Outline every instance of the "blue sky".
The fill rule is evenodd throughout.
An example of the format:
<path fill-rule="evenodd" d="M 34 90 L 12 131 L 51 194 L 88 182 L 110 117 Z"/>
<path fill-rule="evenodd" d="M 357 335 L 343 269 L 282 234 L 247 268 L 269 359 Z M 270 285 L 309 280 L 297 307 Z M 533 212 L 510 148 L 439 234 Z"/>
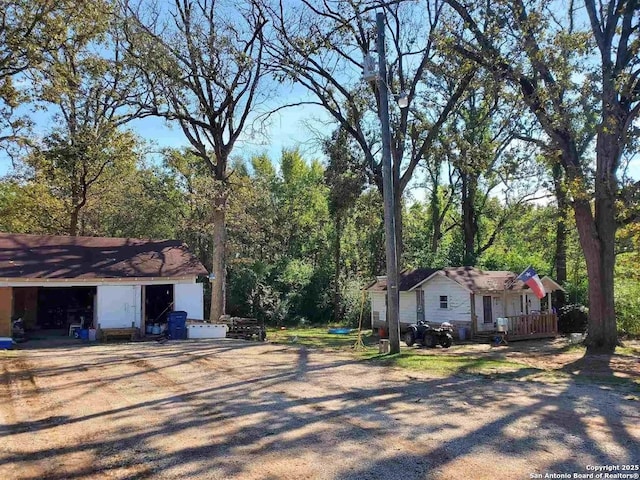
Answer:
<path fill-rule="evenodd" d="M 283 149 L 299 148 L 305 157 L 310 160 L 323 157 L 318 140 L 319 136 L 329 136 L 333 127 L 329 123 L 329 117 L 320 106 L 304 105 L 281 110 L 270 118 L 265 137 L 252 138 L 244 137 L 236 145 L 232 155 L 247 159 L 254 155 L 266 153 L 272 161 L 277 162 Z M 166 147 L 177 147 L 188 146 L 188 142 L 178 125 L 171 126 L 161 119 L 149 117 L 132 122 L 129 127 L 159 150 Z M 34 116 L 37 126 L 36 134 L 41 134 L 51 129 L 53 124 L 50 114 L 39 110 Z M 636 156 L 629 166 L 628 174 L 636 180 L 640 179 L 640 154 Z M 11 161 L 4 156 L 0 156 L 0 175 L 6 175 L 11 169 Z M 294 102 L 302 97 L 300 90 L 287 92 L 287 98 Z"/>

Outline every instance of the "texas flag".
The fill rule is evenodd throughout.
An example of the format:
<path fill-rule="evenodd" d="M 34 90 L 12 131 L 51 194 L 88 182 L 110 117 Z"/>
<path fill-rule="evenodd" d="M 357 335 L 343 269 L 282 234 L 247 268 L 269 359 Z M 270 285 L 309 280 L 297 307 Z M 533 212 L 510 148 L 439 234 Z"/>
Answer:
<path fill-rule="evenodd" d="M 545 290 L 543 285 L 538 275 L 534 269 L 530 266 L 517 277 L 517 280 L 523 281 L 533 292 L 539 299 L 543 298 L 545 295 Z"/>

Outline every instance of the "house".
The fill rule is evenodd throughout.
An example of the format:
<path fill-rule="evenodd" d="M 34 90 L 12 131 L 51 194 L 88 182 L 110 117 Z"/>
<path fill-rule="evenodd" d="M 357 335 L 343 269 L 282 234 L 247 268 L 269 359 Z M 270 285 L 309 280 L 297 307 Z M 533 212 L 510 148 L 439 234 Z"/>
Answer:
<path fill-rule="evenodd" d="M 69 329 L 69 325 L 81 324 L 89 328 L 138 328 L 144 333 L 146 323 L 153 323 L 166 317 L 166 312 L 171 310 L 186 311 L 190 319 L 203 319 L 203 284 L 196 281 L 208 275 L 206 270 L 182 242 L 171 240 L 150 240 L 118 238 L 52 236 L 0 233 L 0 337 L 11 336 L 11 317 L 22 317 L 28 329 Z"/>
<path fill-rule="evenodd" d="M 425 320 L 431 323 L 449 322 L 459 329 L 466 326 L 473 334 L 496 331 L 496 318 L 505 317 L 510 318 L 510 331 L 541 336 L 545 333 L 557 332 L 557 319 L 549 310 L 551 292 L 563 288 L 547 276 L 542 279 L 547 296 L 540 301 L 522 281 L 516 281 L 517 274 L 506 271 L 485 271 L 472 267 L 449 267 L 440 269 L 423 268 L 403 271 L 399 274 L 399 292 L 400 304 L 399 313 L 401 329 L 419 320 Z M 370 294 L 372 329 L 385 327 L 387 278 L 382 276 L 365 288 Z"/>

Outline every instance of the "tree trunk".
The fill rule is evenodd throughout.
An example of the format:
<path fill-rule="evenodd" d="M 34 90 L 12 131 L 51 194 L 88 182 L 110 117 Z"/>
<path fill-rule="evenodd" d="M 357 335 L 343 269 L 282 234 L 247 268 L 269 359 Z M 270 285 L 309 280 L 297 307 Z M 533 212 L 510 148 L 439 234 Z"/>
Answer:
<path fill-rule="evenodd" d="M 333 294 L 334 300 L 334 309 L 333 316 L 334 322 L 339 322 L 341 318 L 341 302 L 340 285 L 341 263 L 341 239 L 343 226 L 342 223 L 341 213 L 336 213 L 335 222 L 336 236 L 334 248 L 334 261 L 335 265 L 334 282 L 334 290 Z"/>
<path fill-rule="evenodd" d="M 442 223 L 440 218 L 441 212 L 440 198 L 438 194 L 438 186 L 434 183 L 431 198 L 431 216 L 432 224 L 431 249 L 431 253 L 435 256 L 439 247 L 439 245 L 442 233 Z"/>
<path fill-rule="evenodd" d="M 402 257 L 403 253 L 403 237 L 402 196 L 401 192 L 395 192 L 394 209 L 395 215 L 394 215 L 396 238 L 396 247 L 397 269 L 398 273 L 401 272 L 403 263 Z"/>
<path fill-rule="evenodd" d="M 475 216 L 475 201 L 476 189 L 475 180 L 471 178 L 466 172 L 461 172 L 462 184 L 462 207 L 463 227 L 464 249 L 464 255 L 463 262 L 465 266 L 474 266 L 476 259 L 476 249 L 475 245 L 477 233 L 477 222 Z"/>
<path fill-rule="evenodd" d="M 69 226 L 69 235 L 73 237 L 77 236 L 78 231 L 79 213 L 79 209 L 75 208 L 74 208 L 71 213 L 70 221 Z"/>
<path fill-rule="evenodd" d="M 210 321 L 217 322 L 221 316 L 225 314 L 226 296 L 226 261 L 225 257 L 226 249 L 226 197 L 219 197 L 214 200 L 213 221 L 213 249 L 212 272 L 215 277 L 211 283 L 211 298 Z"/>
<path fill-rule="evenodd" d="M 553 177 L 558 210 L 556 228 L 556 240 L 554 260 L 554 268 L 557 282 L 561 285 L 565 285 L 567 278 L 567 260 L 566 243 L 567 233 L 566 229 L 567 207 L 567 194 L 560 163 L 556 163 L 553 167 Z M 565 305 L 566 301 L 565 295 L 563 291 L 559 290 L 554 293 L 555 303 L 556 307 L 560 308 Z"/>

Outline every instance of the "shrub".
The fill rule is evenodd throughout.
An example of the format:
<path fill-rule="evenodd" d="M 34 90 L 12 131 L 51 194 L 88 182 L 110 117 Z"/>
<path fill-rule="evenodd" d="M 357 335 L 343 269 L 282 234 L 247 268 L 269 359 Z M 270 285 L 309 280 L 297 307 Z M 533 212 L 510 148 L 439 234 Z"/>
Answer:
<path fill-rule="evenodd" d="M 588 310 L 585 306 L 578 304 L 570 304 L 560 308 L 558 318 L 558 328 L 561 333 L 584 333 L 587 331 L 588 323 Z"/>
<path fill-rule="evenodd" d="M 363 320 L 363 328 L 369 328 L 370 324 L 370 301 L 366 295 L 363 304 L 362 283 L 360 280 L 350 280 L 344 285 L 342 291 L 342 323 L 346 326 L 354 328 L 358 328 L 361 312 Z"/>
<path fill-rule="evenodd" d="M 616 286 L 615 297 L 615 303 L 618 331 L 624 335 L 640 335 L 640 289 L 638 285 L 630 282 L 621 282 Z"/>

